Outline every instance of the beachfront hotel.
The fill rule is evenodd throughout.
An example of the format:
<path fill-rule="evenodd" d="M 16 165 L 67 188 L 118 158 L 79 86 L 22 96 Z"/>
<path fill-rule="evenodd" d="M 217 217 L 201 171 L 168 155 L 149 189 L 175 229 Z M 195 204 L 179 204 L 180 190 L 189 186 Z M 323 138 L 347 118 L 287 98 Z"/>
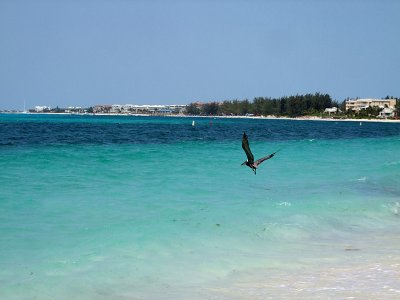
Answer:
<path fill-rule="evenodd" d="M 380 108 L 389 108 L 394 109 L 396 104 L 396 99 L 371 99 L 367 98 L 369 99 L 352 99 L 346 100 L 345 104 L 346 106 L 346 111 L 350 109 L 351 110 L 357 112 L 363 109 L 376 106 Z"/>

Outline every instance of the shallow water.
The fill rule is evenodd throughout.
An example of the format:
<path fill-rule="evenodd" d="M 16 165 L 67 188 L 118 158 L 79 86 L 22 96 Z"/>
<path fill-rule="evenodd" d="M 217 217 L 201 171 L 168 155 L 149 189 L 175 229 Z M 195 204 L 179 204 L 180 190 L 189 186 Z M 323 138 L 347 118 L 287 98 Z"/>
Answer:
<path fill-rule="evenodd" d="M 400 241 L 398 237 L 400 214 L 400 124 L 392 123 L 321 122 L 307 121 L 196 118 L 194 128 L 191 118 L 112 117 L 30 115 L 0 115 L 0 299 L 330 299 L 364 299 L 366 294 L 381 299 L 397 299 L 400 295 Z M 281 149 L 275 157 L 261 165 L 255 176 L 249 168 L 239 166 L 246 159 L 240 143 L 243 130 L 249 137 L 251 147 L 256 157 Z"/>

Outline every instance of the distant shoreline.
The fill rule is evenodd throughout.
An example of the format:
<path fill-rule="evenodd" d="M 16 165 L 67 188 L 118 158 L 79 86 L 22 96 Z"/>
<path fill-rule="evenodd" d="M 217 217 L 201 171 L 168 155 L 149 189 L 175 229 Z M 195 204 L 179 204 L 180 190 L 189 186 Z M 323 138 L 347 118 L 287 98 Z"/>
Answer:
<path fill-rule="evenodd" d="M 27 115 L 66 115 L 89 116 L 116 116 L 127 117 L 131 116 L 150 117 L 173 117 L 196 118 L 210 118 L 233 119 L 249 119 L 272 120 L 282 120 L 305 121 L 327 121 L 342 122 L 346 121 L 357 122 L 377 122 L 396 123 L 400 123 L 400 119 L 369 119 L 335 118 L 323 118 L 315 116 L 304 116 L 292 118 L 292 117 L 263 116 L 212 116 L 190 115 L 160 115 L 138 114 L 131 114 L 109 113 L 34 113 L 26 112 L 28 113 L 20 112 L 0 112 L 0 114 Z"/>

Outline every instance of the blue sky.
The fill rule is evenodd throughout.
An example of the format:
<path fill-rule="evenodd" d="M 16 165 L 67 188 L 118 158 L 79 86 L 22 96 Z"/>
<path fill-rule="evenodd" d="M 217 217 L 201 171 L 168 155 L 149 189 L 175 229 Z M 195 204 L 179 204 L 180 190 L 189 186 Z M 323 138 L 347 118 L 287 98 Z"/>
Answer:
<path fill-rule="evenodd" d="M 22 109 L 24 100 L 28 108 L 36 105 L 61 106 L 91 106 L 97 104 L 185 104 L 195 101 L 219 101 L 233 99 L 252 99 L 258 96 L 273 97 L 316 92 L 327 93 L 340 102 L 347 97 L 383 97 L 387 95 L 400 96 L 400 0 L 330 0 L 212 1 L 192 1 L 64 0 L 46 1 L 0 0 L 0 109 Z"/>

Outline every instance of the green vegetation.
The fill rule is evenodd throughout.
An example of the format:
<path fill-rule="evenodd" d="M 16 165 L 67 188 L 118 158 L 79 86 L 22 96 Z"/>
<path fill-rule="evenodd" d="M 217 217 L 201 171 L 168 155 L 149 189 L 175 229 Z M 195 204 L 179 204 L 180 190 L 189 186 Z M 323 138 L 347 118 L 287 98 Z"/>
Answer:
<path fill-rule="evenodd" d="M 316 94 L 310 94 L 280 97 L 282 98 L 257 97 L 250 101 L 248 99 L 242 100 L 226 100 L 222 102 L 198 103 L 190 103 L 186 108 L 186 114 L 191 115 L 216 116 L 216 115 L 225 116 L 267 116 L 271 115 L 279 117 L 292 117 L 311 116 L 341 118 L 353 118 L 358 119 L 366 118 L 370 119 L 379 117 L 380 113 L 383 109 L 382 107 L 372 106 L 362 109 L 358 111 L 346 110 L 346 102 L 349 98 L 339 103 L 331 98 L 329 94 L 314 93 Z M 388 96 L 384 99 L 396 99 L 396 104 L 395 109 L 397 118 L 400 116 L 400 99 L 392 96 Z M 325 109 L 337 107 L 337 111 L 326 112 Z"/>
<path fill-rule="evenodd" d="M 330 95 L 326 94 L 315 93 L 315 94 L 298 95 L 294 96 L 275 98 L 256 97 L 251 103 L 248 99 L 242 100 L 227 100 L 220 103 L 214 102 L 202 104 L 190 103 L 186 109 L 186 113 L 192 115 L 250 115 L 265 116 L 270 115 L 295 117 L 307 115 L 320 115 L 326 108 L 339 107 L 339 103 L 331 99 Z"/>

